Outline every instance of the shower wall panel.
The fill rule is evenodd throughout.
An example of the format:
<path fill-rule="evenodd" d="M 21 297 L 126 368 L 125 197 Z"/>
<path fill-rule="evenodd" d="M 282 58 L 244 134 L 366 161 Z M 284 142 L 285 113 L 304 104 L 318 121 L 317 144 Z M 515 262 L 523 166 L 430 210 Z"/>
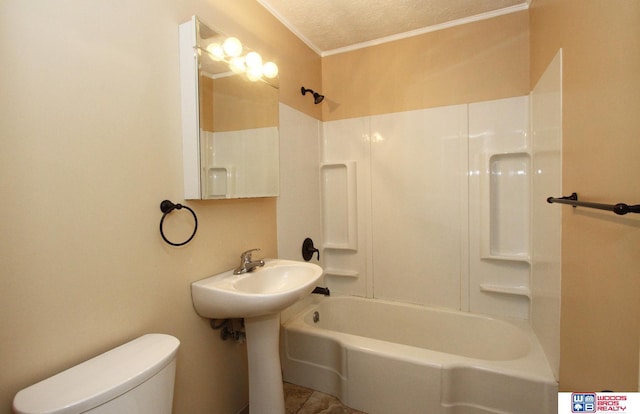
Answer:
<path fill-rule="evenodd" d="M 519 97 L 469 104 L 469 258 L 470 268 L 469 291 L 469 304 L 471 312 L 495 314 L 528 319 L 530 290 L 530 212 L 531 170 L 528 96 Z"/>
<path fill-rule="evenodd" d="M 532 260 L 532 325 L 544 349 L 555 376 L 559 379 L 560 361 L 560 326 L 562 209 L 547 203 L 545 198 L 562 193 L 562 50 L 560 50 L 531 92 L 531 112 L 533 140 L 533 158 L 534 162 L 532 219 L 536 224 L 532 232 L 533 255 Z"/>
<path fill-rule="evenodd" d="M 281 103 L 279 108 L 280 126 L 279 148 L 280 152 L 280 193 L 277 203 L 277 221 L 278 257 L 283 259 L 302 260 L 301 247 L 303 240 L 307 237 L 311 237 L 315 243 L 320 243 L 322 234 L 320 222 L 321 218 L 320 207 L 321 203 L 318 164 L 320 160 L 320 144 L 321 122 L 312 117 Z"/>
<path fill-rule="evenodd" d="M 373 242 L 374 295 L 378 298 L 453 308 L 461 308 L 461 284 L 466 262 L 465 251 L 467 228 L 467 181 L 466 177 L 467 159 L 467 105 L 459 105 L 376 116 L 371 117 L 372 234 Z"/>
<path fill-rule="evenodd" d="M 322 193 L 323 239 L 321 247 L 326 282 L 333 294 L 343 294 L 373 297 L 371 273 L 371 230 L 370 221 L 371 203 L 370 152 L 370 117 L 364 117 L 324 123 L 322 139 L 321 182 Z"/>

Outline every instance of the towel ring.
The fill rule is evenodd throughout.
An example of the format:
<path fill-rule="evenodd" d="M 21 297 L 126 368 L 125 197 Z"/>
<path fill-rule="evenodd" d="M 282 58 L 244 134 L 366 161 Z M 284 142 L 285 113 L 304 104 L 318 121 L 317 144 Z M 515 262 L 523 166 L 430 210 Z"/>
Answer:
<path fill-rule="evenodd" d="M 182 246 L 186 244 L 192 240 L 195 235 L 197 231 L 198 223 L 197 217 L 194 211 L 190 207 L 179 204 L 175 204 L 168 200 L 163 200 L 160 205 L 160 208 L 163 213 L 160 223 L 160 233 L 164 241 L 169 244 L 173 246 Z M 181 243 L 175 243 L 168 240 L 165 235 L 163 231 L 163 223 L 166 216 L 175 209 L 175 210 L 179 210 L 184 208 L 191 212 L 193 216 L 195 225 L 193 232 L 189 238 L 185 241 Z"/>

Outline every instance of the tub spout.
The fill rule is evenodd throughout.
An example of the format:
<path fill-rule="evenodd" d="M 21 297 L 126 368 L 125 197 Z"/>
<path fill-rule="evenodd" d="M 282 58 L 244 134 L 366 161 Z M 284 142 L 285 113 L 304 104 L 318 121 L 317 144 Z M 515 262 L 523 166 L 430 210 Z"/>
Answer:
<path fill-rule="evenodd" d="M 325 287 L 317 287 L 311 292 L 314 294 L 321 294 L 325 296 L 330 296 L 330 292 L 329 288 Z"/>

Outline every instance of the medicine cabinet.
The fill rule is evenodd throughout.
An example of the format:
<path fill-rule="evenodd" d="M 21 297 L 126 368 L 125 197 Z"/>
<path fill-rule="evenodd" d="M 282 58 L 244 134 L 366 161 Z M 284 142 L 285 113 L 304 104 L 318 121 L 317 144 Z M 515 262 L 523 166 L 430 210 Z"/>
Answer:
<path fill-rule="evenodd" d="M 196 16 L 180 26 L 180 63 L 184 183 L 184 199 L 220 199 L 277 196 L 279 187 L 279 142 L 277 66 L 270 62 L 263 64 L 260 56 L 239 45 L 242 52 L 233 51 L 223 52 L 221 47 L 229 37 L 201 22 Z M 260 59 L 258 74 L 251 74 L 251 59 Z M 233 46 L 238 47 L 239 40 L 231 37 Z M 240 58 L 240 68 L 233 67 Z"/>

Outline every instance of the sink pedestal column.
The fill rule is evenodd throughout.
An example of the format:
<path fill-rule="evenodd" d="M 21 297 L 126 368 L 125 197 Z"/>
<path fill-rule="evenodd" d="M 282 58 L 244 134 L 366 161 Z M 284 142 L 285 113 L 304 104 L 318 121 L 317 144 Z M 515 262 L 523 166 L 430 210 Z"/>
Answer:
<path fill-rule="evenodd" d="M 263 316 L 245 318 L 245 327 L 249 370 L 249 389 L 250 399 L 249 404 L 250 414 L 285 414 L 284 396 L 279 351 L 280 313 Z"/>

